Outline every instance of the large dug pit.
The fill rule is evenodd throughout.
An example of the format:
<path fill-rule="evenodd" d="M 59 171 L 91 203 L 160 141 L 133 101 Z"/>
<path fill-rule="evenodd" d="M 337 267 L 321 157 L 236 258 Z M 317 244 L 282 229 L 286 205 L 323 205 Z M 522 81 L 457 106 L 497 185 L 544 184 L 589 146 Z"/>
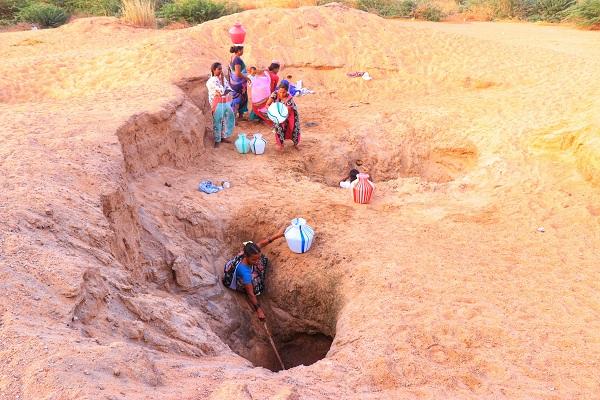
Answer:
<path fill-rule="evenodd" d="M 330 279 L 307 279 L 306 275 L 319 276 L 328 264 L 327 259 L 320 259 L 319 249 L 324 243 L 317 241 L 310 253 L 293 257 L 283 240 L 269 246 L 264 252 L 270 259 L 265 292 L 258 298 L 266 315 L 267 329 L 247 302 L 246 294 L 226 289 L 221 282 L 222 270 L 225 260 L 240 251 L 234 244 L 245 238 L 256 240 L 265 236 L 273 227 L 264 221 L 278 218 L 267 216 L 257 221 L 248 211 L 248 207 L 226 210 L 208 207 L 200 201 L 174 199 L 168 195 L 156 197 L 153 190 L 142 192 L 135 191 L 127 195 L 114 195 L 105 199 L 104 207 L 115 233 L 114 255 L 131 270 L 141 292 L 153 291 L 171 299 L 169 303 L 176 307 L 176 301 L 194 312 L 195 317 L 206 321 L 216 336 L 233 351 L 256 366 L 277 372 L 282 369 L 270 340 L 268 330 L 287 370 L 300 365 L 308 366 L 327 356 L 335 334 L 338 293 Z M 172 318 L 166 318 L 160 309 L 146 309 L 150 304 L 140 305 L 138 296 L 118 291 L 111 297 L 123 299 L 129 312 L 157 327 L 157 336 L 130 334 L 129 325 L 140 326 L 134 315 L 127 315 L 128 321 L 119 323 L 124 329 L 123 333 L 131 339 L 143 339 L 143 345 L 169 352 L 174 351 L 197 355 L 198 351 L 182 329 L 171 324 Z M 77 320 L 86 325 L 95 325 L 100 321 L 97 315 L 117 313 L 118 317 L 108 316 L 107 320 L 123 318 L 120 310 L 98 311 L 104 307 L 99 300 L 112 290 L 104 285 L 103 294 L 95 294 L 93 279 L 89 279 L 80 307 L 76 311 Z M 201 352 L 219 354 L 223 345 L 200 345 Z M 194 346 L 181 348 L 180 341 Z M 85 326 L 86 331 L 93 332 L 91 327 Z M 232 215 L 225 219 L 222 214 Z M 246 226 L 255 226 L 253 231 Z"/>
<path fill-rule="evenodd" d="M 442 162 L 433 156 L 441 152 L 427 144 L 426 134 L 408 133 L 397 145 L 378 152 L 368 138 L 369 130 L 334 150 L 326 141 L 315 138 L 307 141 L 302 152 L 283 155 L 269 154 L 256 161 L 278 156 L 280 161 L 233 183 L 234 187 L 222 194 L 208 196 L 189 192 L 199 177 L 228 173 L 232 177 L 242 174 L 250 160 L 240 158 L 229 149 L 218 149 L 222 154 L 208 154 L 211 134 L 204 85 L 206 77 L 195 77 L 178 83 L 183 92 L 182 101 L 168 116 L 138 115 L 119 131 L 130 185 L 123 193 L 104 199 L 104 211 L 115 233 L 113 253 L 135 276 L 169 294 L 180 295 L 189 306 L 204 313 L 203 317 L 211 329 L 230 349 L 256 366 L 278 371 L 282 369 L 265 328 L 247 302 L 245 294 L 232 292 L 222 286 L 220 279 L 224 262 L 238 252 L 242 240 L 260 240 L 294 216 L 306 215 L 321 222 L 320 229 L 330 230 L 341 221 L 332 216 L 335 212 L 345 220 L 351 217 L 351 207 L 333 204 L 317 207 L 308 199 L 303 202 L 288 202 L 290 189 L 300 180 L 299 175 L 329 186 L 337 185 L 339 172 L 355 166 L 373 173 L 379 182 L 409 176 L 419 176 L 425 180 L 447 182 L 471 167 L 478 156 L 475 147 L 469 143 L 448 149 L 449 156 Z M 351 260 L 338 255 L 326 240 L 318 239 L 310 253 L 299 256 L 292 255 L 282 241 L 266 251 L 273 267 L 267 277 L 267 291 L 259 298 L 267 317 L 267 326 L 286 369 L 302 365 L 310 365 L 326 357 L 335 337 L 336 317 L 340 307 L 339 291 L 340 270 L 331 266 L 349 264 Z M 255 189 L 282 169 L 293 172 L 284 186 Z M 181 350 L 179 344 L 156 344 L 144 337 L 147 346 Z M 244 193 L 234 191 L 241 186 L 253 193 L 239 200 Z M 211 346 L 207 353 L 218 352 L 219 346 Z M 135 305 L 129 305 L 128 310 L 139 313 Z M 186 349 L 190 354 L 197 354 L 196 349 Z M 280 199 L 273 207 L 273 199 Z"/>
<path fill-rule="evenodd" d="M 366 125 L 346 143 L 341 144 L 308 132 L 300 152 L 276 153 L 271 149 L 262 157 L 240 155 L 226 145 L 212 151 L 211 116 L 206 99 L 205 76 L 179 81 L 180 96 L 159 113 L 142 113 L 131 117 L 117 132 L 123 153 L 125 170 L 122 183 L 117 191 L 102 198 L 102 209 L 112 230 L 111 255 L 123 267 L 133 288 L 113 283 L 105 285 L 100 277 L 88 276 L 75 314 L 77 326 L 90 336 L 125 337 L 141 346 L 168 353 L 199 357 L 230 354 L 227 348 L 257 367 L 276 372 L 283 369 L 274 349 L 280 354 L 285 369 L 311 365 L 326 357 L 334 341 L 338 314 L 343 304 L 341 282 L 354 261 L 347 248 L 338 244 L 339 228 L 356 225 L 355 211 L 344 195 L 327 186 L 337 186 L 341 174 L 353 167 L 369 172 L 380 182 L 412 176 L 428 181 L 449 182 L 473 167 L 477 158 L 477 149 L 468 140 L 433 146 L 430 133 L 408 129 L 393 142 L 386 142 L 385 151 L 377 150 L 386 131 Z M 264 293 L 259 299 L 267 318 L 267 327 L 256 317 L 244 294 L 227 290 L 220 282 L 225 261 L 239 252 L 242 241 L 264 239 L 298 216 L 308 217 L 319 232 L 311 250 L 303 255 L 292 254 L 282 240 L 264 250 L 271 262 Z M 217 176 L 229 177 L 233 186 L 222 193 L 209 195 L 198 193 L 197 188 L 200 179 L 213 179 Z M 267 137 L 269 128 L 240 123 L 238 131 L 260 131 Z M 307 178 L 312 182 L 301 196 L 293 195 Z M 307 105 L 306 116 L 316 112 Z M 320 190 L 314 190 L 314 183 L 320 184 Z M 105 298 L 117 299 L 107 304 Z"/>

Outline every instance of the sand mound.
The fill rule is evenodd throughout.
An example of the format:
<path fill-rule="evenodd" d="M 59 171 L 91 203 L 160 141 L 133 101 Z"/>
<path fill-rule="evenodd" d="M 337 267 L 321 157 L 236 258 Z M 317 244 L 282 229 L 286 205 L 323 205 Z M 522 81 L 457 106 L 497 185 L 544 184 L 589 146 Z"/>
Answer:
<path fill-rule="evenodd" d="M 600 359 L 598 284 L 600 135 L 600 80 L 598 35 L 523 24 L 437 24 L 391 21 L 336 5 L 293 10 L 269 9 L 250 11 L 179 31 L 134 30 L 111 18 L 80 19 L 56 30 L 0 33 L 0 289 L 0 399 L 199 399 L 593 398 L 599 391 L 596 360 Z M 241 122 L 236 132 L 262 132 L 270 143 L 263 157 L 237 154 L 230 145 L 212 149 L 209 112 L 204 85 L 210 63 L 229 59 L 227 29 L 238 19 L 248 30 L 246 64 L 264 67 L 275 57 L 284 63 L 283 74 L 302 80 L 317 94 L 298 99 L 304 136 L 301 150 L 276 154 L 268 127 Z M 274 373 L 278 367 L 265 333 L 242 297 L 224 289 L 218 280 L 223 263 L 248 239 L 258 240 L 298 216 L 304 216 L 318 232 L 314 247 L 305 255 L 291 254 L 284 243 L 273 243 L 266 251 L 272 263 L 264 305 L 276 343 L 291 369 Z M 377 196 L 369 206 L 353 205 L 347 192 L 336 187 L 338 179 L 357 163 L 375 178 Z M 210 197 L 195 190 L 201 179 L 231 180 L 232 188 Z M 347 78 L 346 72 L 367 70 L 374 80 Z"/>

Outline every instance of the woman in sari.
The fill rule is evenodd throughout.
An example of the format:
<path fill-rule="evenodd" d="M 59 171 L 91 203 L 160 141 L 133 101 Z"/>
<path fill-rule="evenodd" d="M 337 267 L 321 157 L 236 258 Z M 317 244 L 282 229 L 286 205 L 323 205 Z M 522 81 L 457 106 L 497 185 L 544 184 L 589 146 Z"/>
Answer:
<path fill-rule="evenodd" d="M 241 57 L 243 55 L 244 49 L 242 45 L 235 45 L 230 48 L 230 51 L 233 55 L 229 67 L 229 82 L 233 92 L 233 98 L 232 105 L 234 112 L 236 112 L 241 119 L 244 113 L 248 111 L 247 101 L 248 103 L 247 84 L 250 79 L 248 77 L 245 64 Z"/>
<path fill-rule="evenodd" d="M 292 96 L 288 93 L 289 87 L 289 83 L 284 79 L 280 84 L 277 91 L 273 93 L 267 101 L 266 105 L 267 109 L 273 102 L 279 102 L 283 104 L 287 107 L 288 113 L 286 120 L 281 123 L 273 123 L 278 150 L 282 150 L 284 146 L 284 140 L 292 140 L 296 149 L 297 149 L 300 142 L 301 133 L 300 130 L 300 122 L 297 107 Z"/>

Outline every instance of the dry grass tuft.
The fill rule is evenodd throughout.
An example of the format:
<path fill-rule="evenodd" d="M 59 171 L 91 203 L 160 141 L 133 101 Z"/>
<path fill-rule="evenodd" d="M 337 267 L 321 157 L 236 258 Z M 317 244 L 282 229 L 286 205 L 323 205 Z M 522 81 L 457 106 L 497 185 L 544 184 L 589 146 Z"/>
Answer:
<path fill-rule="evenodd" d="M 154 0 L 122 0 L 122 20 L 129 24 L 139 27 L 149 27 L 153 28 L 156 27 L 155 4 Z"/>
<path fill-rule="evenodd" d="M 272 7 L 279 8 L 296 8 L 304 6 L 313 6 L 319 4 L 319 0 L 239 0 L 237 2 L 242 9 L 246 10 L 251 9 L 268 8 Z"/>

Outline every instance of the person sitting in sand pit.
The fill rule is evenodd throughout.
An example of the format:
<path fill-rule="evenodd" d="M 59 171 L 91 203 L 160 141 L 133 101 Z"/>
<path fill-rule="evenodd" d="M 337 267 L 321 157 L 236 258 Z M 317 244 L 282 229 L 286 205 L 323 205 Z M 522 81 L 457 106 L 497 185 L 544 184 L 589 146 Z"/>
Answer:
<path fill-rule="evenodd" d="M 244 242 L 243 251 L 225 264 L 222 282 L 227 288 L 246 293 L 249 302 L 256 312 L 259 319 L 264 321 L 265 315 L 256 297 L 264 292 L 265 288 L 265 278 L 269 263 L 267 257 L 262 254 L 262 248 L 276 240 L 284 237 L 285 229 L 274 235 L 257 243 L 249 242 Z"/>
<path fill-rule="evenodd" d="M 284 144 L 284 140 L 292 140 L 296 149 L 298 148 L 301 136 L 299 115 L 295 101 L 288 91 L 289 87 L 289 83 L 284 79 L 280 84 L 277 91 L 273 92 L 266 104 L 267 109 L 273 102 L 279 102 L 283 104 L 287 107 L 288 113 L 287 118 L 282 123 L 274 123 L 274 129 L 277 146 L 279 150 L 283 150 Z"/>
<path fill-rule="evenodd" d="M 230 143 L 228 138 L 232 135 L 235 123 L 235 117 L 231 105 L 232 98 L 231 94 L 232 90 L 227 81 L 223 76 L 221 63 L 216 62 L 211 65 L 211 76 L 206 83 L 208 91 L 209 104 L 210 104 L 213 117 L 214 146 L 217 147 L 222 142 Z M 225 130 L 222 129 L 225 125 Z"/>
<path fill-rule="evenodd" d="M 358 176 L 359 172 L 357 169 L 352 169 L 347 176 L 342 179 L 339 184 L 341 188 L 349 189 L 354 181 L 357 179 L 357 174 Z"/>

